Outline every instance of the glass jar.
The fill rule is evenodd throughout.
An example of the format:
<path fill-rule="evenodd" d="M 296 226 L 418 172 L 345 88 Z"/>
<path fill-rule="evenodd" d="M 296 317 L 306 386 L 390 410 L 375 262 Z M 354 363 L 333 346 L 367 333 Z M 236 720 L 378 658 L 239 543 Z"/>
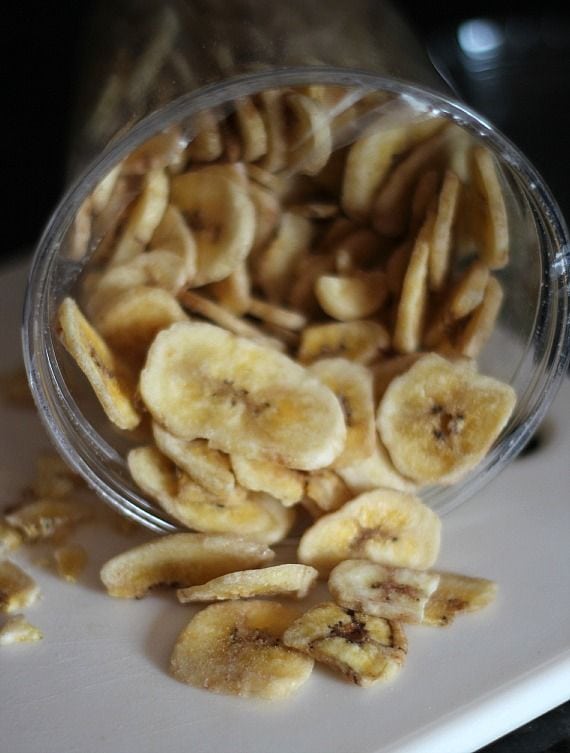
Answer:
<path fill-rule="evenodd" d="M 55 325 L 58 305 L 74 288 L 90 257 L 75 252 L 69 238 L 77 229 L 78 213 L 93 189 L 110 170 L 146 140 L 176 124 L 190 123 L 196 114 L 264 90 L 297 85 L 340 85 L 370 92 L 386 91 L 457 123 L 495 153 L 508 189 L 511 239 L 511 263 L 499 275 L 505 296 L 497 327 L 480 360 L 481 371 L 511 384 L 519 397 L 514 412 L 496 444 L 477 467 L 456 485 L 431 487 L 422 492 L 423 499 L 441 514 L 464 502 L 502 470 L 524 446 L 543 417 L 565 373 L 569 357 L 569 255 L 568 234 L 561 214 L 540 176 L 513 144 L 471 109 L 450 98 L 448 88 L 435 75 L 404 24 L 386 3 L 327 3 L 325 26 L 320 26 L 321 4 L 290 2 L 273 5 L 246 0 L 230 4 L 235 14 L 212 0 L 191 3 L 117 3 L 117 18 L 131 20 L 118 28 L 126 35 L 115 54 L 108 53 L 109 74 L 99 81 L 119 80 L 90 106 L 85 99 L 83 127 L 73 152 L 72 173 L 89 160 L 57 207 L 39 243 L 31 269 L 24 314 L 23 334 L 26 368 L 40 415 L 59 451 L 101 497 L 124 514 L 157 531 L 175 531 L 179 525 L 144 496 L 129 477 L 124 453 L 138 439 L 110 427 L 81 374 L 71 363 L 58 338 Z M 154 11 L 164 16 L 163 24 L 137 26 L 129 14 L 153 17 Z M 142 27 L 148 34 L 146 45 L 135 45 L 127 30 L 138 35 Z M 187 79 L 172 70 L 176 60 L 177 71 L 189 71 Z M 130 59 L 134 49 L 145 65 Z"/>

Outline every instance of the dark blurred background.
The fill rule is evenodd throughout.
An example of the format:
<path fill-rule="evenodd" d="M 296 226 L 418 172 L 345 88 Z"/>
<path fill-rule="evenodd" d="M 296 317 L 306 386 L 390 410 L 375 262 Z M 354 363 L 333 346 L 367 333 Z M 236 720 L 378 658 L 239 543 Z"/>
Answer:
<path fill-rule="evenodd" d="M 525 152 L 544 175 L 568 218 L 570 211 L 570 192 L 566 175 L 570 161 L 568 127 L 570 84 L 570 5 L 547 0 L 537 2 L 459 2 L 447 5 L 431 2 L 419 4 L 408 1 L 395 4 L 408 17 L 440 66 L 445 67 L 463 99 L 487 116 Z M 34 243 L 64 187 L 64 160 L 77 76 L 77 59 L 81 49 L 81 32 L 93 2 L 89 0 L 53 2 L 4 5 L 3 12 L 4 39 L 1 46 L 5 84 L 5 112 L 1 170 L 7 199 L 0 259 Z"/>

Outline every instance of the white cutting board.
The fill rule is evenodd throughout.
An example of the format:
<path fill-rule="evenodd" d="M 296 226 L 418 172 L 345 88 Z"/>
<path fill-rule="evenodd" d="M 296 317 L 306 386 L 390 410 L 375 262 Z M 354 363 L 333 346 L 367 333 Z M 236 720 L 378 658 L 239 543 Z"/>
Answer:
<path fill-rule="evenodd" d="M 126 537 L 105 527 L 86 527 L 74 537 L 89 549 L 90 563 L 80 585 L 70 585 L 33 563 L 33 549 L 13 556 L 37 579 L 44 597 L 26 612 L 29 619 L 45 632 L 42 643 L 0 648 L 0 753 L 329 753 L 468 753 L 570 698 L 570 385 L 567 379 L 549 414 L 544 449 L 514 463 L 486 489 L 444 518 L 442 552 L 437 567 L 494 578 L 501 586 L 497 603 L 482 612 L 460 618 L 448 629 L 408 628 L 409 658 L 401 676 L 389 686 L 361 690 L 318 668 L 296 697 L 282 702 L 264 702 L 218 696 L 180 684 L 166 673 L 173 641 L 192 613 L 169 594 L 156 594 L 139 601 L 114 600 L 106 596 L 98 580 L 98 568 L 109 556 L 149 536 Z M 8 504 L 31 479 L 37 452 L 48 444 L 35 414 L 0 405 L 0 500 Z M 25 273 L 17 266 L 0 275 L 0 334 L 1 372 L 20 363 L 19 323 Z"/>

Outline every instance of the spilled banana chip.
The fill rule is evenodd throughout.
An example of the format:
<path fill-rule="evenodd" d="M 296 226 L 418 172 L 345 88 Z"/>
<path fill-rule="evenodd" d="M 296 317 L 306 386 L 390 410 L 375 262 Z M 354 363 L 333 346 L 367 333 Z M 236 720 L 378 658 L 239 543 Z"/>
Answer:
<path fill-rule="evenodd" d="M 308 679 L 313 667 L 313 660 L 284 645 L 282 639 L 283 634 L 300 613 L 298 609 L 269 601 L 250 601 L 215 604 L 207 607 L 196 615 L 178 637 L 170 661 L 170 672 L 177 680 L 215 692 L 241 696 L 274 699 L 288 697 Z"/>
<path fill-rule="evenodd" d="M 280 596 L 300 599 L 305 598 L 317 579 L 318 573 L 314 568 L 299 564 L 283 564 L 255 570 L 246 570 L 223 575 L 205 584 L 177 590 L 177 596 L 180 603 L 195 602 L 221 601 L 257 597 Z"/>
<path fill-rule="evenodd" d="M 39 588 L 33 579 L 23 571 L 20 567 L 8 560 L 4 560 L 0 562 L 0 612 L 12 614 L 33 604 L 38 598 L 40 593 Z"/>
<path fill-rule="evenodd" d="M 87 553 L 81 545 L 77 544 L 71 544 L 59 547 L 54 552 L 54 559 L 57 571 L 60 577 L 69 582 L 75 583 L 84 570 L 87 564 Z"/>
<path fill-rule="evenodd" d="M 346 438 L 343 452 L 333 461 L 333 468 L 338 469 L 362 460 L 369 456 L 374 450 L 376 439 L 374 416 L 373 385 L 370 371 L 363 366 L 343 358 L 329 358 L 317 361 L 309 367 L 309 371 L 313 374 L 336 395 L 343 411 L 346 427 Z"/>
<path fill-rule="evenodd" d="M 120 598 L 141 598 L 151 588 L 161 585 L 167 585 L 181 587 L 202 584 L 221 575 L 241 569 L 258 567 L 274 558 L 274 552 L 264 545 L 235 536 L 208 535 L 199 533 L 178 533 L 160 537 L 115 556 L 104 564 L 100 572 L 101 579 L 109 595 Z"/>
<path fill-rule="evenodd" d="M 9 525 L 21 532 L 26 541 L 31 542 L 41 540 L 58 538 L 74 529 L 79 524 L 91 518 L 91 512 L 87 506 L 69 499 L 55 498 L 44 498 L 25 503 L 6 513 L 5 518 Z"/>
<path fill-rule="evenodd" d="M 19 548 L 23 542 L 23 536 L 15 527 L 10 525 L 6 520 L 0 517 L 0 559 L 2 559 L 6 554 Z"/>
<path fill-rule="evenodd" d="M 176 436 L 193 438 L 200 436 L 207 438 L 212 446 L 225 452 L 242 454 L 253 459 L 272 460 L 303 471 L 326 466 L 341 453 L 346 437 L 346 427 L 340 406 L 333 393 L 303 368 L 284 355 L 205 323 L 177 323 L 157 336 L 149 351 L 146 363 L 140 377 L 141 396 L 155 420 Z"/>
<path fill-rule="evenodd" d="M 514 408 L 516 397 L 511 387 L 490 377 L 479 374 L 461 363 L 452 363 L 434 353 L 423 356 L 403 374 L 395 378 L 387 388 L 380 402 L 377 413 L 377 425 L 380 436 L 396 468 L 404 475 L 419 483 L 452 483 L 476 466 L 490 448 L 501 432 Z"/>
<path fill-rule="evenodd" d="M 279 500 L 286 506 L 292 505 L 299 501 L 304 494 L 305 478 L 301 472 L 291 469 L 272 461 L 255 460 L 233 453 L 231 457 L 231 465 L 238 483 L 243 487 L 252 491 L 264 492 Z"/>
<path fill-rule="evenodd" d="M 285 645 L 301 652 L 339 672 L 352 682 L 363 687 L 368 687 L 376 682 L 391 680 L 400 670 L 405 660 L 407 651 L 407 640 L 399 623 L 338 606 L 330 602 L 317 605 L 304 614 L 286 629 L 283 638 Z"/>
<path fill-rule="evenodd" d="M 297 356 L 302 363 L 310 363 L 318 359 L 338 356 L 356 362 L 367 364 L 380 355 L 381 351 L 390 348 L 390 336 L 386 328 L 378 322 L 365 320 L 356 320 L 349 322 L 343 322 L 309 326 L 303 330 Z"/>
<path fill-rule="evenodd" d="M 494 601 L 497 591 L 497 584 L 490 580 L 440 571 L 438 587 L 430 597 L 426 605 L 422 623 L 428 625 L 443 626 L 451 624 L 457 614 L 475 611 L 483 608 Z"/>
<path fill-rule="evenodd" d="M 176 176 L 171 180 L 171 201 L 183 214 L 194 236 L 197 246 L 197 270 L 192 284 L 197 286 L 223 279 L 243 261 L 251 249 L 254 240 L 255 226 L 255 210 L 245 188 L 239 184 L 231 168 L 224 169 L 214 166 Z"/>
<path fill-rule="evenodd" d="M 133 391 L 126 368 L 122 365 L 103 340 L 85 318 L 72 298 L 66 298 L 60 305 L 58 313 L 59 336 L 66 348 L 90 383 L 109 420 L 121 429 L 127 430 L 136 428 L 140 421 L 140 417 L 134 405 Z"/>
<path fill-rule="evenodd" d="M 434 573 L 404 568 L 394 568 L 364 560 L 354 560 L 341 561 L 331 572 L 328 582 L 328 588 L 336 603 L 343 607 L 388 619 L 411 623 L 421 623 L 428 600 L 438 587 L 440 576 Z"/>
<path fill-rule="evenodd" d="M 10 617 L 0 628 L 0 646 L 4 646 L 21 643 L 33 643 L 43 639 L 43 633 L 39 629 L 28 622 L 24 616 L 25 615 L 17 614 Z"/>
<path fill-rule="evenodd" d="M 180 439 L 169 433 L 158 424 L 153 422 L 153 436 L 158 449 L 176 465 L 206 490 L 217 496 L 232 495 L 235 490 L 235 478 L 231 468 L 229 456 L 217 450 L 211 448 L 206 440 L 202 439 L 186 440 Z"/>
<path fill-rule="evenodd" d="M 321 518 L 305 531 L 300 540 L 298 550 L 298 561 L 316 567 L 323 576 L 328 574 L 332 568 L 345 559 L 362 558 L 390 566 L 426 569 L 433 565 L 439 552 L 441 523 L 437 515 L 416 496 L 390 489 L 378 489 L 362 494 L 342 506 L 339 510 Z"/>

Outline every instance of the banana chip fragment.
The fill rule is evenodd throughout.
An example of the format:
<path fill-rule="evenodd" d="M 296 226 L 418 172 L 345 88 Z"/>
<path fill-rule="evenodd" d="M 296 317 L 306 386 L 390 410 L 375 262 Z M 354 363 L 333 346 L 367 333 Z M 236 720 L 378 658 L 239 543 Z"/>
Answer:
<path fill-rule="evenodd" d="M 305 531 L 300 540 L 298 550 L 298 561 L 316 567 L 323 576 L 328 574 L 332 568 L 345 559 L 360 558 L 391 566 L 427 569 L 433 565 L 439 552 L 441 529 L 441 523 L 437 515 L 414 495 L 390 489 L 377 489 L 363 494 L 344 504 L 338 511 L 323 516 Z"/>
<path fill-rule="evenodd" d="M 331 603 L 323 603 L 311 609 L 294 622 L 285 632 L 283 639 L 286 645 L 304 653 L 339 672 L 352 682 L 363 687 L 368 687 L 378 681 L 388 681 L 398 674 L 405 660 L 407 651 L 407 640 L 399 623 L 341 607 Z"/>
<path fill-rule="evenodd" d="M 0 562 L 0 612 L 11 614 L 32 605 L 38 598 L 40 593 L 39 588 L 33 579 L 23 571 L 20 567 L 8 560 L 4 560 Z"/>
<path fill-rule="evenodd" d="M 229 453 L 235 452 L 254 459 L 274 461 L 298 470 L 309 470 L 326 466 L 339 455 L 344 445 L 346 430 L 341 408 L 333 393 L 302 367 L 283 355 L 205 323 L 178 323 L 158 335 L 150 349 L 140 380 L 140 395 L 156 421 L 180 438 L 201 436 L 209 440 L 211 446 Z"/>
<path fill-rule="evenodd" d="M 37 628 L 29 623 L 22 614 L 16 614 L 9 618 L 4 625 L 0 626 L 0 646 L 10 645 L 20 643 L 33 643 L 43 639 L 43 633 Z"/>
<path fill-rule="evenodd" d="M 328 587 L 336 603 L 341 606 L 388 619 L 412 623 L 422 623 L 427 602 L 437 588 L 440 578 L 438 574 L 404 568 L 393 568 L 364 560 L 346 560 L 335 567 L 329 576 Z"/>
<path fill-rule="evenodd" d="M 476 611 L 483 608 L 495 600 L 497 592 L 497 584 L 490 580 L 446 572 L 439 572 L 439 585 L 430 598 L 426 605 L 422 623 L 435 626 L 445 626 L 451 624 L 458 613 Z"/>
<path fill-rule="evenodd" d="M 273 596 L 290 597 L 300 599 L 304 598 L 315 584 L 319 573 L 314 568 L 299 564 L 283 564 L 255 570 L 240 571 L 221 576 L 203 585 L 196 586 L 176 591 L 180 603 L 218 601 Z"/>
<path fill-rule="evenodd" d="M 70 531 L 79 524 L 91 518 L 91 512 L 88 507 L 68 499 L 56 498 L 42 498 L 20 505 L 6 514 L 5 518 L 9 525 L 21 532 L 26 541 L 30 542 L 61 537 Z"/>
<path fill-rule="evenodd" d="M 435 354 L 427 354 L 419 359 L 403 374 L 393 379 L 383 395 L 377 411 L 377 425 L 380 436 L 399 472 L 419 483 L 453 483 L 478 464 L 496 440 L 511 414 L 516 401 L 514 390 L 509 386 L 492 378 L 478 374 L 464 364 L 450 362 Z"/>
<path fill-rule="evenodd" d="M 202 584 L 221 575 L 241 569 L 258 567 L 274 558 L 274 552 L 266 546 L 235 536 L 208 535 L 197 533 L 178 533 L 160 537 L 115 556 L 102 567 L 100 575 L 109 595 L 120 598 L 140 598 L 151 588 L 161 585 L 167 585 L 181 587 Z"/>
<path fill-rule="evenodd" d="M 197 614 L 179 636 L 173 650 L 170 665 L 171 674 L 180 681 L 218 693 L 272 699 L 288 697 L 309 678 L 313 667 L 313 660 L 283 645 L 282 634 L 299 615 L 298 609 L 269 601 L 249 601 L 240 603 L 233 602 L 211 605 Z"/>

